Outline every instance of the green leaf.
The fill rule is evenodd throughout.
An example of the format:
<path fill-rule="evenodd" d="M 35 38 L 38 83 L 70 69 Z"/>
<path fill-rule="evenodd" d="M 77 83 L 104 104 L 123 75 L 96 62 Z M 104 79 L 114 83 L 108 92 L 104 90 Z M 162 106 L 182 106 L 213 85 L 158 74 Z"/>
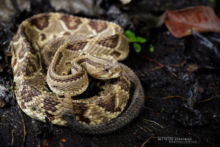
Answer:
<path fill-rule="evenodd" d="M 136 38 L 137 42 L 141 43 L 145 43 L 147 40 L 144 38 L 139 36 Z"/>
<path fill-rule="evenodd" d="M 161 112 L 164 112 L 165 111 L 165 107 L 162 107 L 161 110 Z"/>
<path fill-rule="evenodd" d="M 132 38 L 136 38 L 136 37 L 135 33 L 129 30 L 126 30 L 125 34 L 129 39 Z"/>
<path fill-rule="evenodd" d="M 140 44 L 136 43 L 134 43 L 133 46 L 136 52 L 139 53 L 141 52 L 141 48 L 142 49 Z"/>
<path fill-rule="evenodd" d="M 214 3 L 216 1 L 214 0 L 209 0 L 210 3 Z"/>
<path fill-rule="evenodd" d="M 130 43 L 131 42 L 137 42 L 135 33 L 129 30 L 128 29 L 125 33 L 125 34 L 128 38 Z"/>
<path fill-rule="evenodd" d="M 14 88 L 13 86 L 10 86 L 9 89 L 10 90 L 12 91 Z"/>
<path fill-rule="evenodd" d="M 137 41 L 136 37 L 131 37 L 133 38 L 129 38 L 129 42 L 137 42 Z"/>
<path fill-rule="evenodd" d="M 149 50 L 152 54 L 153 53 L 155 49 L 153 45 L 151 43 L 150 46 Z"/>

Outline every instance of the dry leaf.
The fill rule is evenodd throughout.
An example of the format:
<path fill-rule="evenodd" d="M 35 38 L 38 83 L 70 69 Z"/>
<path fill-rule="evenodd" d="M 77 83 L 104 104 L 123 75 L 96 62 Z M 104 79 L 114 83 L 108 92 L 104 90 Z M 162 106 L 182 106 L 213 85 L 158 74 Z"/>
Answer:
<path fill-rule="evenodd" d="M 220 20 L 215 14 L 212 8 L 205 6 L 197 6 L 195 7 L 191 7 L 179 10 L 167 11 L 166 14 L 165 19 L 165 23 L 169 30 L 175 37 L 180 38 L 189 35 L 191 35 L 191 31 L 192 29 L 198 32 L 213 32 L 220 33 Z"/>

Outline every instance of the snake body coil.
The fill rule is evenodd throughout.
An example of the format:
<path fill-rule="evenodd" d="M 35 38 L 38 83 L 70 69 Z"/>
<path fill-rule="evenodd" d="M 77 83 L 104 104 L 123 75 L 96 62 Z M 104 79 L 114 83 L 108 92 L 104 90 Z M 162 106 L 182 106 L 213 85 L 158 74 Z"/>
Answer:
<path fill-rule="evenodd" d="M 70 125 L 80 132 L 93 134 L 111 132 L 125 125 L 137 116 L 144 102 L 144 96 L 142 87 L 138 78 L 133 71 L 126 66 L 117 61 L 122 60 L 128 56 L 129 51 L 128 40 L 123 34 L 121 27 L 113 23 L 105 21 L 82 18 L 60 13 L 42 13 L 34 16 L 22 22 L 18 30 L 11 43 L 12 49 L 12 65 L 14 76 L 16 98 L 20 107 L 26 114 L 35 119 L 45 122 L 46 117 L 54 124 L 61 125 Z M 100 91 L 97 95 L 82 99 L 76 97 L 85 92 L 88 87 L 90 78 L 98 79 L 100 81 L 99 85 Z M 131 82 L 134 83 L 134 93 L 130 93 Z M 71 123 L 66 116 L 75 116 Z"/>

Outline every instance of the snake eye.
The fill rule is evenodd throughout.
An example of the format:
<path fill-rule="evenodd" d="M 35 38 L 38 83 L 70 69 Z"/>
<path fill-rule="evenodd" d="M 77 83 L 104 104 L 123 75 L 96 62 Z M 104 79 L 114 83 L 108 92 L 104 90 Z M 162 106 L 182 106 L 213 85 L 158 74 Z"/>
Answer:
<path fill-rule="evenodd" d="M 64 95 L 58 95 L 59 98 L 65 98 Z"/>

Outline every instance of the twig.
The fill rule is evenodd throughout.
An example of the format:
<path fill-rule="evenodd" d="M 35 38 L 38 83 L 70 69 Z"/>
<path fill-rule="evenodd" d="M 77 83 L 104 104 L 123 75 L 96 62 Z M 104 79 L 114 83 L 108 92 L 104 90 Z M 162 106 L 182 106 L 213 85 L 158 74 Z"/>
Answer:
<path fill-rule="evenodd" d="M 149 142 L 152 137 L 151 135 L 150 137 L 145 140 L 141 145 L 141 147 L 144 147 L 146 143 L 147 144 Z"/>
<path fill-rule="evenodd" d="M 165 66 L 159 62 L 154 60 L 154 59 L 143 56 L 138 54 L 138 56 L 139 56 L 144 59 L 149 61 L 155 63 L 161 67 L 161 68 Z"/>
<path fill-rule="evenodd" d="M 188 99 L 182 96 L 167 96 L 165 97 L 162 98 L 165 99 L 176 98 L 180 98 L 184 100 L 185 101 Z"/>
<path fill-rule="evenodd" d="M 153 132 L 152 129 L 148 128 L 150 127 L 144 126 L 142 127 L 146 129 L 150 132 Z"/>
<path fill-rule="evenodd" d="M 150 128 L 154 130 L 157 130 L 155 125 L 150 125 Z"/>
<path fill-rule="evenodd" d="M 215 98 L 220 98 L 220 94 L 218 94 L 216 95 L 211 97 L 203 100 L 199 101 L 199 103 L 206 102 L 214 99 Z"/>
<path fill-rule="evenodd" d="M 151 69 L 152 71 L 164 68 L 165 66 L 167 69 L 168 66 L 163 64 L 159 62 L 154 60 L 155 59 L 149 58 L 141 55 L 137 55 L 144 59 L 157 64 L 158 65 L 160 66 L 158 68 L 158 66 L 153 68 Z M 174 72 L 168 71 L 170 73 L 176 78 L 177 78 L 177 76 Z"/>
<path fill-rule="evenodd" d="M 138 125 L 137 125 L 142 131 L 147 132 L 151 132 L 153 131 L 148 128 L 143 128 L 142 126 Z"/>
<path fill-rule="evenodd" d="M 11 134 L 12 137 L 11 142 L 11 146 L 14 146 L 14 129 L 12 129 Z"/>
<path fill-rule="evenodd" d="M 157 67 L 151 68 L 151 71 L 155 71 L 160 69 L 164 67 L 159 66 L 155 66 Z"/>
<path fill-rule="evenodd" d="M 153 120 L 143 119 L 145 122 L 150 122 L 160 127 L 161 128 L 165 128 L 165 127 L 154 121 Z"/>

